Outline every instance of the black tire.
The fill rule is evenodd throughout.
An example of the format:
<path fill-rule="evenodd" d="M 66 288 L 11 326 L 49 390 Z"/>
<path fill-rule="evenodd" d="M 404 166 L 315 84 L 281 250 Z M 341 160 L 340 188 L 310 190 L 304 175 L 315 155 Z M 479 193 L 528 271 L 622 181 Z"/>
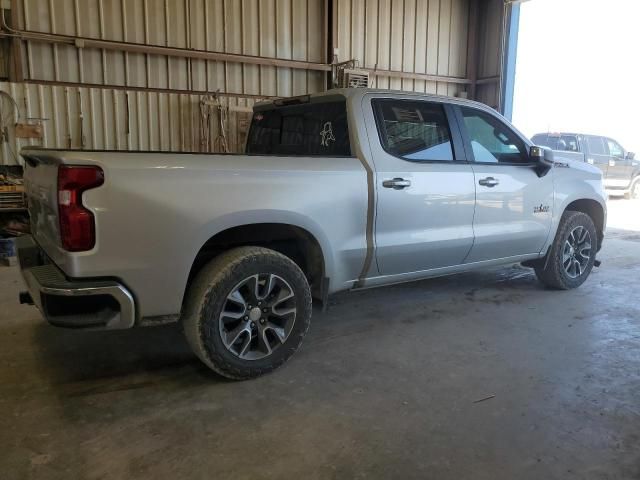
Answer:
<path fill-rule="evenodd" d="M 197 274 L 186 295 L 182 317 L 183 329 L 188 342 L 194 352 L 206 365 L 219 374 L 229 379 L 242 380 L 256 377 L 272 371 L 284 363 L 296 352 L 309 328 L 312 310 L 312 302 L 310 288 L 303 272 L 291 259 L 275 251 L 259 247 L 240 247 L 223 253 L 210 262 Z M 278 336 L 268 335 L 265 329 L 259 331 L 265 337 L 253 337 L 255 327 L 247 315 L 237 321 L 251 322 L 252 326 L 239 341 L 249 338 L 248 342 L 272 341 L 278 345 L 263 358 L 251 359 L 241 358 L 240 353 L 235 353 L 225 345 L 223 338 L 227 323 L 221 317 L 223 308 L 229 308 L 229 296 L 240 289 L 239 284 L 253 277 L 260 279 L 264 275 L 283 280 L 294 296 L 287 302 L 296 310 L 290 332 L 284 341 L 279 340 Z M 240 309 L 246 314 L 249 300 Z M 256 291 L 260 288 L 270 288 L 255 286 Z"/>
<path fill-rule="evenodd" d="M 536 276 L 542 283 L 551 288 L 565 290 L 579 287 L 588 277 L 593 267 L 598 246 L 598 239 L 595 226 L 591 218 L 582 212 L 570 211 L 565 211 L 562 217 L 554 240 L 546 257 L 534 266 Z M 566 242 L 570 242 L 570 235 L 580 227 L 588 232 L 591 247 L 589 257 L 579 275 L 573 277 L 567 271 L 563 260 Z"/>

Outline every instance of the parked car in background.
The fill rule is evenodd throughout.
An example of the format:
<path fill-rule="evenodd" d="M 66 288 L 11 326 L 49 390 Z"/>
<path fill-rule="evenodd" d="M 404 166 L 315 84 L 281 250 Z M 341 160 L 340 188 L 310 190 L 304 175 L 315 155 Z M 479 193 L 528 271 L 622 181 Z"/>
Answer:
<path fill-rule="evenodd" d="M 606 190 L 610 196 L 625 196 L 625 198 L 640 198 L 640 161 L 636 160 L 634 152 L 628 152 L 615 140 L 608 137 L 575 133 L 560 132 L 562 133 L 540 133 L 533 136 L 531 140 L 536 145 L 548 147 L 556 152 L 554 158 L 559 159 L 565 158 L 572 160 L 584 161 L 597 167 L 602 171 Z"/>
<path fill-rule="evenodd" d="M 250 378 L 277 368 L 297 350 L 310 325 L 312 297 L 326 304 L 327 296 L 337 291 L 367 288 L 462 272 L 476 268 L 521 262 L 533 268 L 542 283 L 552 288 L 567 289 L 579 287 L 594 267 L 606 224 L 606 204 L 601 172 L 587 163 L 554 163 L 552 151 L 535 146 L 489 106 L 467 100 L 414 93 L 359 89 L 346 89 L 256 104 L 244 154 L 232 154 L 49 150 L 30 147 L 21 151 L 26 163 L 25 179 L 33 236 L 22 237 L 17 252 L 29 293 L 23 292 L 22 301 L 35 303 L 50 323 L 69 328 L 116 329 L 180 321 L 193 351 L 208 367 L 232 379 Z"/>

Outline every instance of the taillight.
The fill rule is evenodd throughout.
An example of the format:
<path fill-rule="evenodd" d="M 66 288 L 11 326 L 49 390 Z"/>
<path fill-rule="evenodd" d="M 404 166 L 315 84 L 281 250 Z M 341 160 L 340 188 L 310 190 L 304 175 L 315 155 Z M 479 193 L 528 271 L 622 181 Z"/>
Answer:
<path fill-rule="evenodd" d="M 63 248 L 68 251 L 83 251 L 92 249 L 95 244 L 95 222 L 93 214 L 82 205 L 82 192 L 100 186 L 104 181 L 104 175 L 101 168 L 90 166 L 71 166 L 61 165 L 58 170 L 58 206 L 61 240 Z"/>

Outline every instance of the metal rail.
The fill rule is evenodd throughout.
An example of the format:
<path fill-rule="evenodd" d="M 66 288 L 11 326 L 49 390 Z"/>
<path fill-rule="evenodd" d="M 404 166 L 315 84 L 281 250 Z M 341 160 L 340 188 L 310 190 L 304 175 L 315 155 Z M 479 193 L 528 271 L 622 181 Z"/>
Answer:
<path fill-rule="evenodd" d="M 15 38 L 20 40 L 53 44 L 63 44 L 74 46 L 79 49 L 88 48 L 145 54 L 218 61 L 271 66 L 315 71 L 330 72 L 332 68 L 331 64 L 276 58 L 191 49 L 119 41 L 115 41 L 40 32 L 33 31 L 12 29 L 3 22 L 4 30 L 0 31 L 0 37 Z M 472 80 L 468 78 L 426 74 L 422 73 L 379 69 L 361 68 L 372 75 L 458 84 L 473 84 Z M 37 79 L 24 79 L 35 81 Z"/>

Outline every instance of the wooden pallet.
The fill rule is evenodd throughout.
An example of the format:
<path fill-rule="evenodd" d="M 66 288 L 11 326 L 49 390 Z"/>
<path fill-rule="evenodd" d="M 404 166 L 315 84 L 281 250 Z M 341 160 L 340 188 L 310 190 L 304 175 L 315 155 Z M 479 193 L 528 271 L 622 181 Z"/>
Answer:
<path fill-rule="evenodd" d="M 26 205 L 23 185 L 0 185 L 0 211 L 18 211 L 26 209 Z"/>

